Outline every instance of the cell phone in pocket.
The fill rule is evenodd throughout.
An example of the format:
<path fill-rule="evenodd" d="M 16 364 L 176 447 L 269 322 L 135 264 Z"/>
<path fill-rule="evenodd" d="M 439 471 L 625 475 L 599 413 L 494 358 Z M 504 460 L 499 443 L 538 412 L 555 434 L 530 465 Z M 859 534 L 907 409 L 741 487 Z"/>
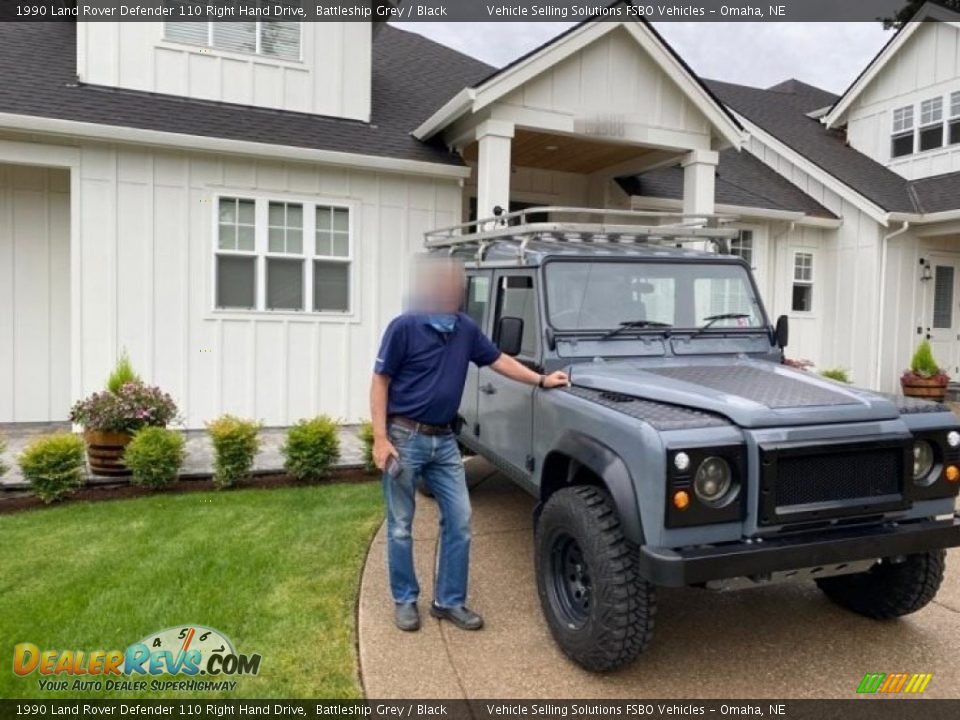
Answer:
<path fill-rule="evenodd" d="M 386 462 L 385 469 L 386 473 L 392 478 L 398 477 L 402 471 L 401 465 L 395 456 L 391 455 Z"/>

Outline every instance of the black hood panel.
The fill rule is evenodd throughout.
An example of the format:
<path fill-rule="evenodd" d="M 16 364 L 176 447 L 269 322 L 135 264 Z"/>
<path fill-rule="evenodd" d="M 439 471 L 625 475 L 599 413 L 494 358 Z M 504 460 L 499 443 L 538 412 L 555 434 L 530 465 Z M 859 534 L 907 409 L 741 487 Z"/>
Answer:
<path fill-rule="evenodd" d="M 682 366 L 653 368 L 647 369 L 650 373 L 712 389 L 721 392 L 741 397 L 772 409 L 844 405 L 856 405 L 857 401 L 844 394 L 797 379 L 774 374 L 750 365 L 731 365 L 726 367 L 718 366 Z"/>

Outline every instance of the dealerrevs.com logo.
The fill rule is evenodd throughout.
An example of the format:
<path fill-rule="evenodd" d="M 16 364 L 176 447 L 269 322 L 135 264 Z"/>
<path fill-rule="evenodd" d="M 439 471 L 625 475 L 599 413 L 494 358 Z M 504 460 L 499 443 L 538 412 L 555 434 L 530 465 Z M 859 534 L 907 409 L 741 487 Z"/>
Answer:
<path fill-rule="evenodd" d="M 27 642 L 17 644 L 14 649 L 13 672 L 22 677 L 37 676 L 40 690 L 61 691 L 143 691 L 175 690 L 179 691 L 234 690 L 237 684 L 233 677 L 257 675 L 260 669 L 261 655 L 237 653 L 230 639 L 215 629 L 197 625 L 187 625 L 164 629 L 128 646 L 125 650 L 72 650 L 42 649 L 35 644 Z M 183 675 L 187 679 L 168 679 Z"/>

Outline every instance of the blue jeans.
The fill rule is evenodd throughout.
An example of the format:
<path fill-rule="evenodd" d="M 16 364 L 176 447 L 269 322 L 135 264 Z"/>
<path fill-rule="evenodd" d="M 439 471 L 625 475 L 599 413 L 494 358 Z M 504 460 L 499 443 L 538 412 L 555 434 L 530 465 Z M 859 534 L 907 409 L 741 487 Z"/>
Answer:
<path fill-rule="evenodd" d="M 468 577 L 471 508 L 460 451 L 454 435 L 424 435 L 391 423 L 388 427 L 388 436 L 399 452 L 402 471 L 396 478 L 383 472 L 383 487 L 386 506 L 389 579 L 393 598 L 396 603 L 412 603 L 417 601 L 420 590 L 414 566 L 412 529 L 415 507 L 417 479 L 421 478 L 439 505 L 441 533 L 433 602 L 446 609 L 465 605 Z"/>

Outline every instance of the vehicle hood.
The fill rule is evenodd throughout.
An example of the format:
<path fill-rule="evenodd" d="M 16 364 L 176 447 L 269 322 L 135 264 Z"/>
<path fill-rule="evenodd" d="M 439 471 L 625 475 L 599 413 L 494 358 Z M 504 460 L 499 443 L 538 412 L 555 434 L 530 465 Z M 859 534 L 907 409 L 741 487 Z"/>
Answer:
<path fill-rule="evenodd" d="M 741 427 L 752 428 L 813 424 L 890 420 L 899 417 L 899 410 L 892 401 L 880 395 L 840 384 L 811 373 L 764 361 L 712 359 L 691 362 L 686 357 L 683 363 L 653 364 L 634 361 L 598 362 L 572 366 L 571 371 L 572 385 L 634 396 L 658 402 L 701 410 L 724 416 Z"/>

